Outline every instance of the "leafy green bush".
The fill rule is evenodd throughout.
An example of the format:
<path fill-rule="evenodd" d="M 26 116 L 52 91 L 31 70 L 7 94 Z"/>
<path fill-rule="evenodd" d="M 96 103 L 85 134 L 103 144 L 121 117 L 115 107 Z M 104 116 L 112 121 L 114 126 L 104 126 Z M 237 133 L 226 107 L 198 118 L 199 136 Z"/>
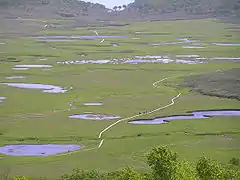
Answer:
<path fill-rule="evenodd" d="M 200 180 L 236 180 L 240 179 L 240 173 L 238 168 L 229 167 L 225 167 L 223 166 L 219 163 L 218 162 L 205 157 L 202 157 L 198 162 L 196 167 L 198 176 Z"/>
<path fill-rule="evenodd" d="M 152 171 L 152 178 L 155 180 L 160 180 L 158 179 L 167 180 L 191 180 L 196 179 L 196 172 L 194 168 L 191 164 L 187 162 L 183 162 L 178 159 L 178 154 L 171 151 L 166 147 L 164 146 L 161 147 L 155 148 L 147 155 L 147 161 Z"/>
<path fill-rule="evenodd" d="M 233 157 L 230 161 L 230 164 L 237 166 L 239 166 L 240 164 L 239 158 L 234 157 L 234 159 Z"/>

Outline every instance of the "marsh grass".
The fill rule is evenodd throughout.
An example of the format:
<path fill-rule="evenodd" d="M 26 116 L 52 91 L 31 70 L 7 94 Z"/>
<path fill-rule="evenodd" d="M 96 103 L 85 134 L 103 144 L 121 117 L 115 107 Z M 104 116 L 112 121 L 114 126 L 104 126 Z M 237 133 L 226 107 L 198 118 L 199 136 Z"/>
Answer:
<path fill-rule="evenodd" d="M 39 90 L 13 88 L 0 85 L 0 96 L 8 97 L 0 106 L 0 145 L 13 144 L 33 144 L 37 143 L 46 144 L 54 143 L 69 144 L 78 144 L 87 147 L 72 154 L 63 156 L 35 157 L 16 157 L 1 155 L 0 166 L 10 168 L 10 175 L 28 175 L 36 177 L 45 176 L 51 179 L 69 172 L 74 168 L 97 169 L 104 171 L 112 171 L 131 164 L 138 169 L 144 170 L 144 159 L 141 154 L 157 145 L 168 145 L 181 154 L 183 159 L 188 159 L 194 162 L 202 153 L 220 160 L 223 163 L 228 163 L 231 157 L 239 157 L 239 132 L 239 125 L 238 117 L 215 117 L 204 120 L 186 120 L 160 125 L 133 125 L 123 122 L 114 127 L 104 134 L 104 144 L 101 149 L 90 151 L 84 151 L 84 149 L 95 147 L 99 145 L 98 133 L 115 121 L 90 121 L 78 119 L 68 119 L 69 115 L 87 112 L 110 114 L 126 117 L 167 105 L 174 96 L 181 92 L 182 96 L 177 100 L 175 105 L 159 112 L 141 117 L 142 118 L 153 118 L 159 116 L 167 116 L 202 109 L 239 109 L 239 101 L 232 99 L 212 97 L 193 91 L 187 86 L 181 86 L 186 78 L 193 84 L 192 73 L 200 78 L 201 89 L 218 92 L 218 83 L 223 84 L 229 90 L 236 86 L 238 71 L 228 77 L 234 80 L 228 82 L 224 74 L 210 74 L 220 69 L 227 70 L 240 67 L 239 62 L 225 61 L 211 61 L 207 64 L 192 65 L 178 64 L 148 64 L 130 65 L 126 64 L 82 65 L 57 65 L 56 61 L 66 61 L 88 59 L 96 60 L 118 58 L 131 58 L 142 55 L 168 55 L 172 58 L 179 54 L 197 54 L 203 57 L 240 57 L 239 48 L 233 47 L 221 47 L 211 46 L 212 42 L 236 43 L 240 41 L 239 32 L 226 29 L 235 27 L 234 25 L 219 23 L 214 20 L 209 19 L 205 20 L 150 22 L 134 23 L 128 26 L 110 27 L 90 27 L 97 28 L 100 35 L 128 35 L 129 39 L 112 40 L 108 39 L 101 45 L 99 40 L 81 40 L 71 43 L 40 43 L 27 37 L 17 38 L 5 38 L 6 44 L 1 46 L 0 59 L 0 82 L 15 82 L 47 84 L 74 88 L 65 94 L 51 94 L 43 93 Z M 201 40 L 208 47 L 204 49 L 183 49 L 181 45 L 170 45 L 153 47 L 137 45 L 139 43 L 149 43 L 170 42 L 183 37 L 189 37 Z M 87 28 L 77 28 L 72 29 L 60 29 L 41 31 L 30 35 L 95 35 Z M 48 64 L 54 67 L 49 71 L 43 71 L 39 69 L 32 69 L 24 71 L 14 71 L 10 69 L 16 64 Z M 72 105 L 77 107 L 71 111 L 62 111 L 54 112 L 54 110 L 68 110 L 68 101 L 78 100 Z M 159 85 L 159 88 L 154 88 L 151 83 L 167 77 L 171 78 Z M 104 106 L 84 106 L 84 102 L 103 102 Z M 7 76 L 25 76 L 25 79 L 6 80 Z M 208 84 L 207 80 L 212 78 L 219 79 L 214 86 Z M 115 42 L 120 43 L 119 47 L 108 46 Z M 136 31 L 144 32 L 144 34 L 134 35 Z M 39 58 L 47 58 L 47 61 L 39 61 Z M 41 114 L 41 117 L 36 117 L 32 114 Z M 196 134 L 217 134 L 208 136 Z M 231 140 L 218 134 L 229 136 Z M 130 39 L 137 36 L 141 39 Z M 81 56 L 84 52 L 88 56 Z M 232 90 L 237 94 L 237 89 Z"/>

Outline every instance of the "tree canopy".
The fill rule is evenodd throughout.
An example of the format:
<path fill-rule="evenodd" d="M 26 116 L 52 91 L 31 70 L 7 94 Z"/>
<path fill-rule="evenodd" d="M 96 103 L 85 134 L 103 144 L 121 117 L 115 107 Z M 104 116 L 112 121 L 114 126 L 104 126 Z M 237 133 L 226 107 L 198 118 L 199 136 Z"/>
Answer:
<path fill-rule="evenodd" d="M 222 16 L 230 14 L 237 15 L 239 15 L 240 7 L 240 0 L 135 0 L 135 2 L 130 4 L 129 6 L 130 8 L 134 8 L 139 10 L 143 13 L 149 12 L 170 13 L 179 11 L 184 12 L 188 14 L 205 15 L 209 14 L 217 16 Z"/>

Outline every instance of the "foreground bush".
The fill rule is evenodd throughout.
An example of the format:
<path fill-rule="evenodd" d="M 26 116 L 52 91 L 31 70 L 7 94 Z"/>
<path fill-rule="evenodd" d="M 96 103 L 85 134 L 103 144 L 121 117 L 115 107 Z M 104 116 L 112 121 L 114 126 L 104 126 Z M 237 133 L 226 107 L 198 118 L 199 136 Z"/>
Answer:
<path fill-rule="evenodd" d="M 61 177 L 61 180 L 240 180 L 240 174 L 239 167 L 235 165 L 237 161 L 236 159 L 230 161 L 235 161 L 228 166 L 223 166 L 218 162 L 205 157 L 200 158 L 196 166 L 186 161 L 182 161 L 178 158 L 178 154 L 170 150 L 165 146 L 153 148 L 151 152 L 147 156 L 147 164 L 149 165 L 150 171 L 145 173 L 140 173 L 130 167 L 127 167 L 121 170 L 108 173 L 102 173 L 98 171 L 94 170 L 89 171 L 78 169 L 74 169 L 71 174 L 66 174 Z M 24 176 L 20 176 L 12 179 L 13 180 L 31 180 Z"/>

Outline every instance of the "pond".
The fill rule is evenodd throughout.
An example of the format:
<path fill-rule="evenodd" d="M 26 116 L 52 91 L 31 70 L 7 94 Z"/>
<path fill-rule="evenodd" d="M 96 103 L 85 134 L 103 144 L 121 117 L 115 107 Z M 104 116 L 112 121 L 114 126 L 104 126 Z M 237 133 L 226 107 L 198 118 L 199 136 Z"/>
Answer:
<path fill-rule="evenodd" d="M 103 103 L 95 102 L 91 102 L 93 103 L 84 103 L 85 106 L 99 106 L 103 105 Z"/>
<path fill-rule="evenodd" d="M 98 35 L 92 36 L 70 36 L 72 35 L 68 36 L 62 36 L 58 35 L 60 36 L 32 36 L 28 38 L 41 39 L 116 39 L 129 38 L 126 36 L 96 36 Z"/>
<path fill-rule="evenodd" d="M 49 65 L 15 65 L 15 68 L 50 68 L 53 66 Z"/>
<path fill-rule="evenodd" d="M 141 119 L 137 120 L 129 121 L 129 123 L 134 124 L 164 124 L 168 122 L 169 121 L 180 120 L 184 120 L 191 119 L 189 120 L 196 119 L 204 119 L 217 116 L 240 116 L 240 110 L 205 110 L 201 111 L 198 111 L 188 112 L 192 114 L 186 115 L 175 115 L 163 117 L 159 117 L 152 119 Z"/>
<path fill-rule="evenodd" d="M 16 70 L 20 71 L 29 70 L 29 68 L 12 68 L 12 70 Z"/>
<path fill-rule="evenodd" d="M 182 48 L 187 49 L 202 49 L 207 47 L 199 46 L 182 46 Z"/>
<path fill-rule="evenodd" d="M 240 46 L 240 44 L 234 43 L 212 43 L 213 45 L 220 46 Z"/>
<path fill-rule="evenodd" d="M 84 147 L 79 145 L 65 144 L 67 145 L 61 144 L 63 145 L 55 144 L 36 144 L 34 145 L 8 145 L 1 147 L 0 148 L 0 153 L 7 155 L 14 156 L 45 156 L 54 155 L 62 153 L 74 151 L 82 148 Z"/>
<path fill-rule="evenodd" d="M 1 103 L 7 98 L 5 97 L 1 97 L 0 95 L 0 103 Z"/>
<path fill-rule="evenodd" d="M 69 116 L 69 118 L 74 119 L 78 119 L 93 120 L 107 120 L 118 119 L 121 117 L 119 116 L 114 115 L 98 114 L 80 114 L 78 115 L 73 115 Z"/>
<path fill-rule="evenodd" d="M 38 84 L 22 83 L 0 83 L 1 84 L 3 85 L 7 85 L 11 87 L 23 88 L 28 89 L 40 89 L 44 91 L 42 92 L 51 93 L 64 93 L 68 91 L 68 90 L 63 89 L 62 87 L 51 85 L 42 84 Z"/>
<path fill-rule="evenodd" d="M 194 59 L 190 60 L 176 59 L 171 59 L 166 56 L 136 56 L 136 58 L 124 58 L 120 59 L 102 60 L 84 60 L 66 61 L 60 61 L 56 63 L 59 64 L 132 64 L 149 63 L 167 63 L 186 64 L 199 64 L 208 63 Z"/>
<path fill-rule="evenodd" d="M 6 79 L 24 79 L 26 77 L 24 76 L 8 76 L 10 77 L 6 77 Z"/>

